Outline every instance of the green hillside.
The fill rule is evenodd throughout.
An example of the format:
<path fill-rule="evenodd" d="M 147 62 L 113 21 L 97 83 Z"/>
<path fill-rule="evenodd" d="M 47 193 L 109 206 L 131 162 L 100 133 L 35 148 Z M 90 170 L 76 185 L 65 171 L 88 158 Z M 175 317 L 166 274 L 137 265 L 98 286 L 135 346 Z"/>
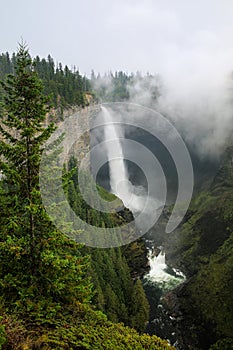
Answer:
<path fill-rule="evenodd" d="M 233 148 L 229 147 L 226 151 L 220 168 L 213 182 L 208 191 L 201 193 L 193 199 L 187 217 L 189 218 L 182 226 L 178 242 L 174 253 L 178 258 L 179 266 L 186 274 L 189 278 L 186 284 L 177 290 L 177 294 L 179 301 L 179 307 L 185 317 L 180 323 L 180 330 L 184 337 L 190 341 L 194 349 L 225 349 L 229 350 L 233 348 L 233 316 L 232 312 L 233 308 L 233 281 L 232 277 L 233 273 L 233 169 L 232 164 Z"/>
<path fill-rule="evenodd" d="M 143 333 L 149 308 L 139 279 L 134 282 L 131 277 L 130 264 L 127 263 L 127 249 L 133 252 L 142 247 L 139 243 L 122 250 L 109 250 L 106 254 L 97 250 L 94 254 L 82 245 L 71 240 L 54 226 L 43 206 L 39 186 L 39 168 L 41 156 L 45 142 L 55 130 L 55 126 L 51 124 L 45 128 L 43 123 L 49 110 L 48 98 L 44 96 L 44 85 L 38 78 L 37 72 L 25 46 L 20 45 L 15 61 L 14 75 L 8 75 L 1 84 L 3 92 L 0 116 L 0 150 L 1 154 L 0 165 L 1 174 L 0 187 L 0 225 L 1 229 L 0 248 L 0 348 L 4 350 L 69 349 L 123 349 L 173 349 L 166 342 L 156 337 L 137 333 L 135 329 Z M 75 178 L 72 172 L 64 175 L 64 188 L 73 205 L 82 210 L 82 214 L 96 223 L 113 225 L 116 217 L 102 217 L 96 213 L 90 214 L 90 209 L 79 202 L 78 189 L 75 185 Z M 64 227 L 68 232 L 72 231 L 72 227 L 64 216 Z M 52 175 L 46 180 L 52 184 L 55 180 Z M 125 327 L 122 323 L 113 323 L 122 321 L 134 328 Z M 108 196 L 104 190 L 100 190 L 103 196 Z M 53 160 L 53 151 L 50 156 Z M 133 300 L 128 304 L 129 299 Z"/>

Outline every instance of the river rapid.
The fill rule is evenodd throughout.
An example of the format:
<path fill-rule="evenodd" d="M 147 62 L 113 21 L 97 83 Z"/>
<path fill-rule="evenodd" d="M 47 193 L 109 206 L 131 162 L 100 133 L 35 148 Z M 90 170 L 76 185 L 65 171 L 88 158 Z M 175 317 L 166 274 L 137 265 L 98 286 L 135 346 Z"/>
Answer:
<path fill-rule="evenodd" d="M 145 240 L 148 248 L 148 257 L 150 266 L 150 270 L 144 277 L 142 282 L 150 307 L 150 315 L 148 324 L 146 329 L 146 333 L 159 335 L 162 339 L 167 339 L 172 345 L 177 346 L 176 322 L 176 318 L 170 315 L 163 306 L 163 298 L 173 289 L 185 281 L 185 275 L 177 269 L 170 267 L 166 264 L 166 254 L 162 246 L 157 247 L 153 247 L 152 242 Z"/>

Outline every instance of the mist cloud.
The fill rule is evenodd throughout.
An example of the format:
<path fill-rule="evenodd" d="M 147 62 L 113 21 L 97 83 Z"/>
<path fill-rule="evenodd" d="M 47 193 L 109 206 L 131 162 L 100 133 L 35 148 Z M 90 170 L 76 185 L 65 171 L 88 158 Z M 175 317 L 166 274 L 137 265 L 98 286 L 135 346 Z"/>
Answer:
<path fill-rule="evenodd" d="M 196 52 L 189 53 L 182 61 L 182 65 L 176 66 L 163 74 L 164 84 L 164 90 L 162 94 L 159 98 L 157 107 L 163 113 L 167 114 L 175 124 L 183 133 L 187 141 L 195 146 L 200 155 L 218 156 L 223 150 L 227 143 L 232 139 L 233 113 L 233 74 L 232 76 L 233 60 L 223 51 L 212 51 L 212 46 L 208 51 L 205 46 L 205 50 Z"/>

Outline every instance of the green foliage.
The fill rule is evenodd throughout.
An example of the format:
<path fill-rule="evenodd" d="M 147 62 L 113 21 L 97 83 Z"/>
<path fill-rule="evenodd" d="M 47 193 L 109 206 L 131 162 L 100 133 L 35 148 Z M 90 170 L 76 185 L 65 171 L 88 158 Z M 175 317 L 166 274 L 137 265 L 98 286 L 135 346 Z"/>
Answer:
<path fill-rule="evenodd" d="M 140 100 L 141 96 L 136 96 L 142 92 L 140 91 L 146 91 L 150 100 L 149 103 L 156 101 L 159 95 L 160 86 L 160 82 L 158 81 L 158 77 L 148 74 L 144 76 L 138 72 L 135 74 L 128 74 L 122 71 L 116 71 L 114 74 L 111 72 L 102 76 L 99 75 L 95 76 L 94 72 L 92 72 L 91 81 L 92 86 L 98 100 L 106 102 L 115 102 L 131 100 L 132 102 L 135 98 Z"/>
<path fill-rule="evenodd" d="M 93 71 L 91 79 L 92 86 L 95 88 L 97 98 L 102 101 L 114 102 L 115 101 L 121 101 L 128 100 L 129 98 L 129 93 L 127 87 L 128 84 L 130 80 L 130 76 L 129 76 L 125 73 L 121 71 L 120 72 L 116 72 L 114 76 L 111 72 L 103 77 L 99 75 L 96 77 Z"/>
<path fill-rule="evenodd" d="M 3 344 L 5 344 L 7 340 L 6 335 L 5 329 L 5 325 L 1 324 L 0 325 L 0 349 L 2 349 Z M 2 317 L 0 317 L 0 322 L 2 321 Z"/>
<path fill-rule="evenodd" d="M 69 349 L 139 349 L 172 349 L 166 342 L 154 336 L 140 335 L 134 330 L 119 324 L 111 323 L 104 314 L 91 308 L 89 304 L 93 294 L 90 279 L 90 263 L 96 266 L 96 271 L 92 276 L 98 292 L 98 304 L 104 311 L 108 303 L 108 312 L 116 322 L 121 312 L 126 321 L 129 317 L 126 307 L 133 292 L 135 302 L 139 292 L 144 299 L 140 283 L 133 284 L 126 261 L 120 250 L 110 250 L 104 255 L 97 250 L 98 259 L 89 258 L 84 251 L 82 246 L 70 240 L 53 226 L 42 204 L 39 186 L 39 166 L 44 144 L 54 130 L 54 126 L 42 127 L 49 109 L 48 100 L 43 96 L 43 83 L 39 80 L 29 53 L 24 45 L 20 45 L 15 61 L 14 75 L 9 75 L 1 85 L 4 91 L 0 123 L 0 149 L 1 153 L 0 168 L 2 175 L 0 182 L 0 208 L 1 212 L 0 223 L 1 228 L 0 245 L 0 310 L 2 318 L 0 320 L 0 346 L 2 350 Z M 98 223 L 106 219 L 111 226 L 113 218 L 103 217 L 89 216 L 89 208 L 84 207 L 78 196 L 75 179 L 68 185 L 69 176 L 64 174 L 64 185 L 73 206 L 77 205 L 77 210 L 82 210 L 89 220 Z M 139 306 L 131 311 L 136 327 L 144 325 L 146 316 L 145 304 L 141 310 Z M 105 276 L 98 271 L 102 256 Z M 52 173 L 47 182 L 52 185 L 55 180 Z M 70 74 L 65 68 L 65 76 Z M 72 229 L 68 224 L 67 230 Z"/>
<path fill-rule="evenodd" d="M 231 192 L 223 192 L 222 195 L 217 197 L 210 192 L 205 193 L 203 192 L 193 200 L 190 210 L 191 216 L 188 221 L 183 224 L 179 238 L 179 242 L 177 247 L 177 251 L 181 257 L 180 259 L 180 263 L 185 269 L 186 274 L 190 276 L 197 272 L 201 266 L 209 261 L 209 257 L 217 251 L 217 250 L 228 238 L 231 232 L 232 222 L 232 212 L 233 208 L 232 201 L 233 197 Z"/>
<path fill-rule="evenodd" d="M 5 93 L 1 112 L 0 131 L 2 137 L 0 141 L 0 152 L 5 157 L 0 159 L 0 168 L 3 174 L 3 178 L 0 184 L 1 233 L 0 246 L 0 288 L 2 298 L 9 309 L 17 309 L 19 313 L 29 313 L 33 319 L 51 317 L 59 307 L 59 303 L 70 304 L 74 298 L 82 302 L 88 302 L 91 296 L 91 285 L 85 275 L 88 264 L 86 257 L 82 257 L 79 251 L 81 247 L 63 235 L 53 226 L 43 207 L 39 190 L 39 171 L 40 157 L 43 150 L 43 144 L 55 129 L 52 124 L 45 128 L 42 125 L 48 111 L 47 99 L 43 94 L 43 87 L 33 67 L 32 61 L 26 48 L 21 44 L 16 59 L 15 75 L 9 75 L 2 84 Z"/>
<path fill-rule="evenodd" d="M 201 268 L 192 284 L 190 286 L 193 296 L 195 302 L 201 310 L 206 319 L 216 324 L 216 331 L 226 337 L 231 337 L 233 329 L 233 320 L 232 316 L 233 304 L 233 297 L 232 299 L 233 291 L 232 270 L 233 262 L 233 233 L 227 241 L 219 248 L 217 252 L 211 256 L 208 265 Z"/>
<path fill-rule="evenodd" d="M 47 95 L 51 95 L 53 103 L 55 107 L 59 107 L 62 112 L 66 107 L 74 105 L 83 107 L 89 104 L 87 97 L 87 95 L 92 96 L 90 92 L 91 89 L 90 82 L 85 76 L 81 76 L 78 70 L 74 69 L 72 72 L 66 65 L 64 69 L 60 63 L 56 67 L 53 59 L 49 54 L 47 59 L 41 59 L 38 55 L 33 61 L 34 70 L 36 71 L 43 84 L 43 92 Z M 3 79 L 8 74 L 14 74 L 15 72 L 16 55 L 14 53 L 11 58 L 7 52 L 0 55 L 0 78 Z"/>
<path fill-rule="evenodd" d="M 96 306 L 107 315 L 112 322 L 124 322 L 124 324 L 131 326 L 141 332 L 145 329 L 145 326 L 149 316 L 149 308 L 144 291 L 139 280 L 134 284 L 130 273 L 129 264 L 135 271 L 137 267 L 133 263 L 132 258 L 136 262 L 136 255 L 143 254 L 143 243 L 136 242 L 123 248 L 101 249 L 93 249 L 85 247 L 83 252 L 91 256 L 91 263 L 89 271 L 91 277 L 96 291 L 93 301 Z M 76 160 L 71 157 L 69 165 L 72 175 L 68 190 L 68 198 L 71 206 L 77 215 L 90 224 L 96 227 L 112 227 L 127 223 L 127 219 L 116 213 L 110 214 L 93 210 L 83 199 L 79 189 L 78 180 L 79 173 Z M 115 196 L 110 194 L 101 187 L 97 185 L 97 189 L 99 193 L 104 199 L 109 201 L 116 200 Z M 84 178 L 86 192 L 91 191 L 90 186 L 91 181 L 90 177 Z M 88 176 L 84 174 L 81 176 Z"/>
<path fill-rule="evenodd" d="M 10 57 L 8 52 L 5 54 L 1 54 L 0 57 L 0 78 L 2 79 L 4 78 L 6 74 L 10 74 L 13 73 L 13 62 L 15 62 L 15 55 L 12 56 L 12 60 Z"/>
<path fill-rule="evenodd" d="M 101 197 L 105 200 L 110 202 L 115 200 L 118 198 L 113 194 L 108 192 L 102 187 L 97 184 L 97 189 L 100 196 Z"/>
<path fill-rule="evenodd" d="M 53 59 L 49 54 L 47 60 L 41 59 L 37 56 L 34 61 L 36 70 L 39 76 L 42 80 L 44 85 L 44 90 L 46 94 L 52 94 L 53 98 L 54 105 L 57 106 L 66 107 L 70 105 L 76 105 L 84 107 L 87 103 L 85 96 L 85 93 L 90 90 L 90 84 L 87 78 L 80 75 L 78 71 L 74 69 L 73 73 L 66 65 L 64 69 L 60 63 L 56 68 Z"/>
<path fill-rule="evenodd" d="M 203 192 L 193 200 L 191 206 L 187 221 L 183 226 L 180 233 L 180 239 L 177 253 L 181 254 L 181 267 L 190 278 L 181 291 L 180 303 L 186 315 L 194 315 L 191 321 L 197 339 L 205 339 L 206 344 L 217 343 L 210 348 L 212 349 L 231 349 L 229 344 L 233 342 L 232 336 L 233 332 L 233 320 L 232 316 L 233 302 L 232 296 L 233 292 L 232 267 L 233 265 L 233 193 L 232 178 L 233 174 L 232 163 L 232 147 L 226 151 L 225 159 L 210 188 L 209 192 Z M 205 332 L 209 328 L 209 335 Z"/>
<path fill-rule="evenodd" d="M 233 344 L 232 339 L 223 339 L 225 340 L 220 340 L 216 342 L 213 346 L 211 346 L 210 350 L 232 350 L 233 348 Z"/>
<path fill-rule="evenodd" d="M 50 350 L 69 350 L 73 349 L 78 350 L 99 350 L 103 349 L 108 350 L 142 350 L 146 349 L 157 350 L 175 350 L 164 341 L 155 336 L 150 336 L 145 334 L 140 335 L 133 329 L 123 326 L 123 324 L 114 324 L 108 321 L 104 315 L 99 312 L 94 311 L 89 308 L 80 305 L 78 309 L 78 314 L 74 312 L 72 320 L 67 322 L 61 316 L 60 324 L 55 327 L 47 327 L 29 326 L 15 318 L 5 317 L 4 322 L 6 324 L 7 344 L 3 346 L 2 350 L 11 350 L 24 349 L 31 350 L 35 349 Z M 11 332 L 12 328 L 18 331 L 17 335 Z M 30 327 L 30 333 L 28 328 L 26 327 Z"/>
<path fill-rule="evenodd" d="M 133 327 L 139 331 L 144 331 L 145 325 L 145 320 L 147 320 L 149 315 L 149 305 L 144 292 L 141 281 L 138 279 L 135 284 L 133 289 L 132 298 L 132 305 L 131 322 Z"/>

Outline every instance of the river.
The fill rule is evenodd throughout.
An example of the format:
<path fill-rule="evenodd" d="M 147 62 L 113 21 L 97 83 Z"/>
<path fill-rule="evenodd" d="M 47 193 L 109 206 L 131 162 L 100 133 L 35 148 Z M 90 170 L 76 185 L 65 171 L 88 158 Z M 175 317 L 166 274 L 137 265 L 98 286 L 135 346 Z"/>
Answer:
<path fill-rule="evenodd" d="M 166 255 L 162 246 L 154 248 L 151 244 L 153 242 L 146 241 L 147 247 L 149 244 L 148 257 L 150 265 L 150 271 L 144 277 L 142 281 L 147 298 L 150 305 L 150 315 L 148 324 L 146 329 L 146 333 L 159 335 L 162 339 L 167 339 L 172 345 L 176 345 L 177 340 L 176 333 L 176 322 L 175 318 L 169 315 L 163 307 L 162 298 L 167 293 L 185 280 L 185 275 L 176 269 L 167 266 L 166 261 Z"/>

